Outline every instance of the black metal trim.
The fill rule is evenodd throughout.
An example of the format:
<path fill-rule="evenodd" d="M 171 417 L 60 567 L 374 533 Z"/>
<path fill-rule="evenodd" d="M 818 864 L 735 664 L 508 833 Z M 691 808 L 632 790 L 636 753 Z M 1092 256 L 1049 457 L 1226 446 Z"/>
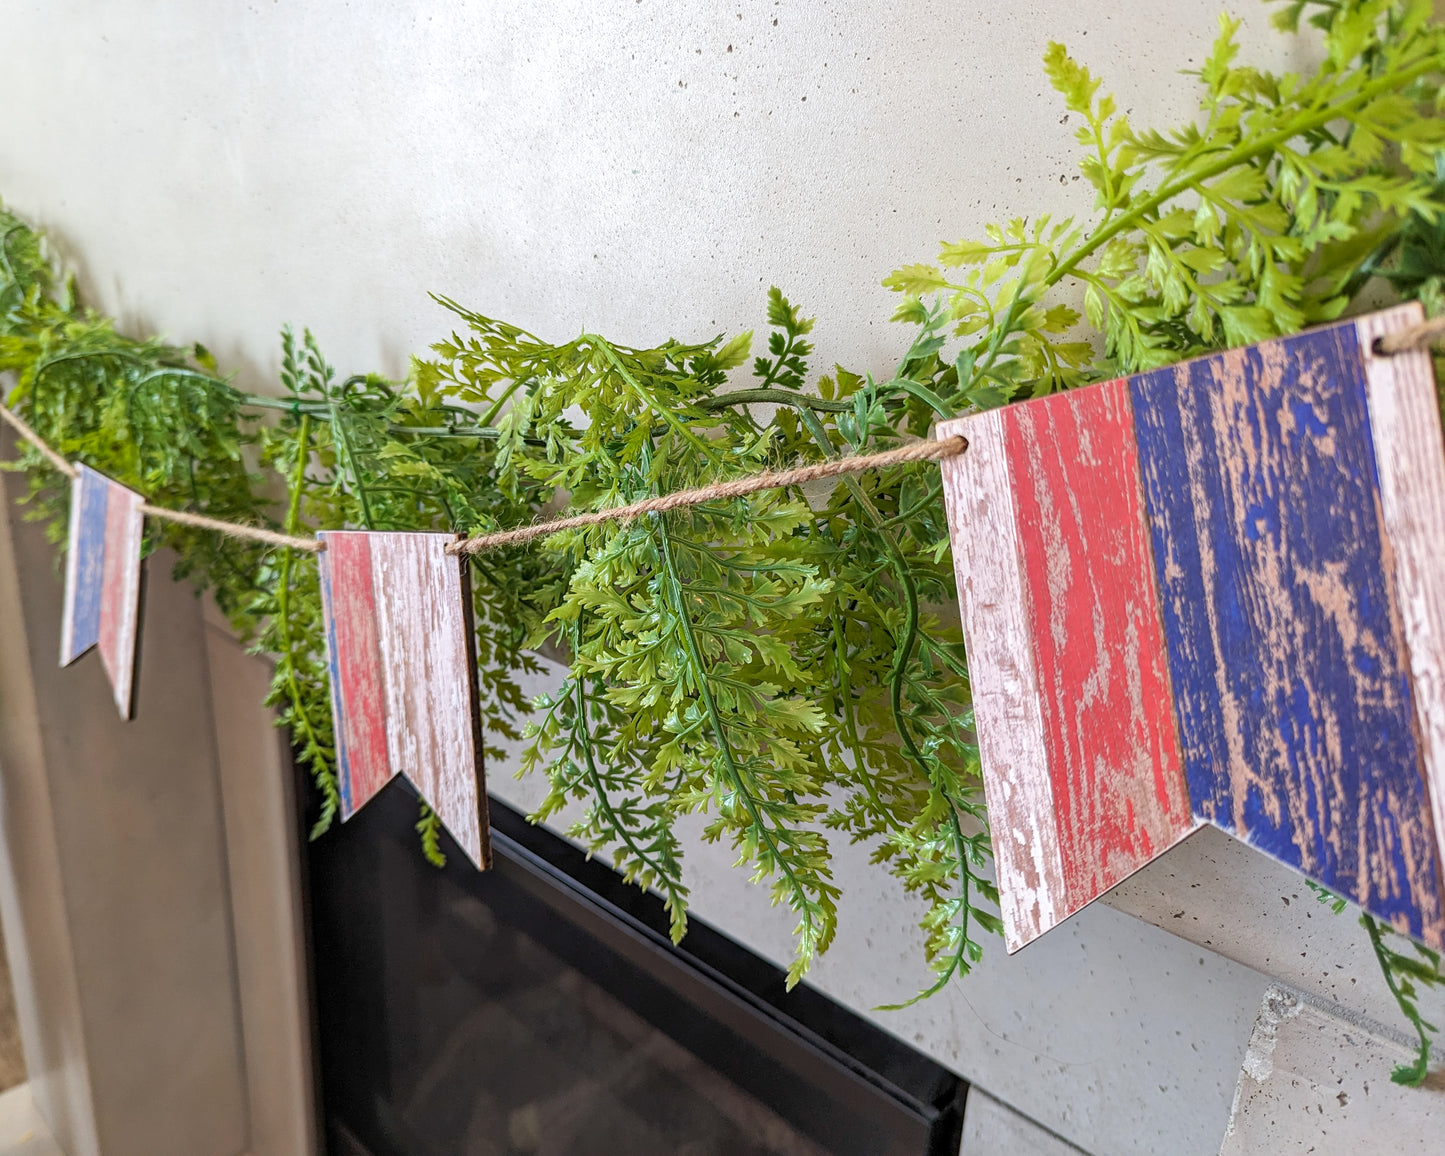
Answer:
<path fill-rule="evenodd" d="M 901 1150 L 929 1156 L 955 1156 L 960 1142 L 967 1083 L 905 1043 L 806 984 L 786 992 L 784 971 L 694 916 L 683 944 L 674 946 L 667 932 L 670 922 L 660 897 L 637 887 L 566 839 L 529 822 L 517 811 L 493 796 L 490 801 L 494 869 L 483 876 L 444 833 L 447 883 L 477 895 L 528 932 L 647 1018 L 734 1082 L 800 1125 L 831 1130 L 846 1148 L 850 1134 L 842 1119 L 830 1119 L 825 1104 L 846 1104 L 857 1124 L 895 1137 L 914 1136 Z M 331 838 L 379 834 L 416 855 L 414 790 L 399 777 L 343 830 L 313 846 L 313 867 L 328 857 L 324 846 Z M 558 918 L 543 916 L 537 904 Z"/>

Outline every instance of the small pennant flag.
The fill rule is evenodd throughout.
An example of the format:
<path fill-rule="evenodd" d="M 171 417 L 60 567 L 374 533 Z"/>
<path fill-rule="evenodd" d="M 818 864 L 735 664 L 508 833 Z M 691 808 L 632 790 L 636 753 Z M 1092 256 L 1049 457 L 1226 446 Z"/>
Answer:
<path fill-rule="evenodd" d="M 469 589 L 465 560 L 444 550 L 458 538 L 450 534 L 332 531 L 321 533 L 320 573 L 330 675 L 342 817 L 347 820 L 399 772 L 409 779 L 478 868 L 491 866 Z"/>
<path fill-rule="evenodd" d="M 84 465 L 79 465 L 72 492 L 63 612 L 60 664 L 66 666 L 97 645 L 122 718 L 130 719 L 132 712 L 139 623 L 143 529 L 142 497 Z"/>
<path fill-rule="evenodd" d="M 1374 339 L 1421 321 L 1419 306 L 1411 306 L 944 423 L 937 436 L 965 435 L 969 449 L 941 463 L 1009 951 L 1028 943 L 1207 822 L 1226 831 L 1437 949 L 1445 947 L 1441 833 L 1445 833 L 1445 452 L 1429 353 L 1376 354 Z"/>

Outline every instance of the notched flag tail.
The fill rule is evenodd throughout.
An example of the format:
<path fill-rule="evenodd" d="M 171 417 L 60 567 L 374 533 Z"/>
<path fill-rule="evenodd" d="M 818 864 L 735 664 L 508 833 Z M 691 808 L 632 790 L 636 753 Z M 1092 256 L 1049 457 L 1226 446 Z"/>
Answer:
<path fill-rule="evenodd" d="M 1436 949 L 1445 948 L 1441 836 L 1445 828 L 1445 453 L 1429 353 L 1374 354 L 1373 339 L 1421 321 L 1413 305 L 940 424 L 936 436 L 966 435 L 969 451 L 941 463 L 1009 951 L 1045 932 L 1205 823 L 1219 827 Z"/>
<path fill-rule="evenodd" d="M 66 568 L 60 665 L 67 666 L 93 647 L 98 647 L 122 719 L 132 716 L 140 614 L 142 551 L 144 520 L 141 496 L 81 464 L 73 481 Z"/>
<path fill-rule="evenodd" d="M 445 553 L 456 534 L 328 531 L 318 534 L 326 547 L 319 557 L 342 815 L 347 820 L 399 772 L 409 779 L 475 865 L 483 869 L 491 865 L 471 607 L 466 559 Z"/>

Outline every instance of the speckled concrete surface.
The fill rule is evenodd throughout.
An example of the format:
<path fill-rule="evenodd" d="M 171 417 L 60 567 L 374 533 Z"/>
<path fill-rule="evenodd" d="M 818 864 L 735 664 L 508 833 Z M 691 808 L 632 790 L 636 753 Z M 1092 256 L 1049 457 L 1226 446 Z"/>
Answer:
<path fill-rule="evenodd" d="M 968 1095 L 959 1156 L 1080 1156 L 1081 1150 L 1054 1136 L 1000 1102 L 973 1086 Z"/>

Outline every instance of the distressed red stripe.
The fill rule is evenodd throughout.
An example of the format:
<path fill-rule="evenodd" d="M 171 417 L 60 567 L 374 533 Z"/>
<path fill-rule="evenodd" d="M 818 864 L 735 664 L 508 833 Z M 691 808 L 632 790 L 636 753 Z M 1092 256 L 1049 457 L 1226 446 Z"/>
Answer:
<path fill-rule="evenodd" d="M 122 544 L 124 536 L 126 513 L 122 497 L 112 489 L 107 495 L 104 540 L 104 555 L 101 586 L 102 594 L 98 646 L 105 667 L 114 683 L 115 670 L 123 616 L 123 599 L 126 585 L 122 571 Z"/>
<path fill-rule="evenodd" d="M 1145 522 L 1128 383 L 1120 380 L 1007 408 L 1003 424 L 1013 479 L 1027 607 L 1038 664 L 1038 682 L 1068 904 L 1060 917 L 1094 899 L 1194 829 L 1173 712 L 1162 623 Z"/>
<path fill-rule="evenodd" d="M 138 509 L 140 498 L 119 484 L 107 482 L 98 648 L 122 717 L 130 718 L 132 707 L 138 620 L 140 553 L 144 519 Z"/>
<path fill-rule="evenodd" d="M 343 818 L 349 817 L 388 783 L 394 773 L 388 756 L 385 699 L 381 665 L 369 534 L 340 532 L 324 534 L 326 549 L 321 558 L 328 613 L 328 641 L 332 651 L 333 709 L 338 747 L 338 766 L 344 780 L 341 791 Z"/>

